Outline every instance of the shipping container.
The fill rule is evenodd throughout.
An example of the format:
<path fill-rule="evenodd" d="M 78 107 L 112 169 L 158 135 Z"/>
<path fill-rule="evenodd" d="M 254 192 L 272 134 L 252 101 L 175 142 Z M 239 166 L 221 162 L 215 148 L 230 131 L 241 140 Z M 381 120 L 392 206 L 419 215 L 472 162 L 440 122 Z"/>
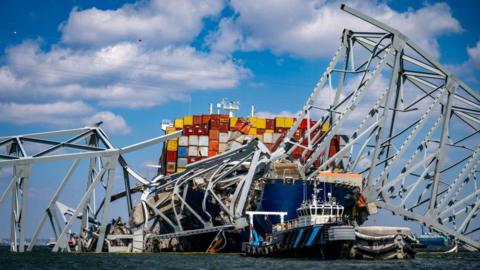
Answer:
<path fill-rule="evenodd" d="M 285 118 L 283 117 L 276 117 L 275 120 L 275 127 L 276 129 L 280 128 L 284 128 L 285 126 Z"/>
<path fill-rule="evenodd" d="M 218 152 L 219 150 L 219 142 L 214 140 L 210 140 L 209 143 L 209 150 Z"/>
<path fill-rule="evenodd" d="M 194 115 L 193 118 L 193 125 L 201 125 L 202 123 L 202 116 L 196 115 Z"/>
<path fill-rule="evenodd" d="M 208 153 L 209 149 L 208 146 L 203 146 L 199 147 L 199 156 L 204 157 L 208 157 Z"/>
<path fill-rule="evenodd" d="M 168 140 L 167 143 L 167 151 L 176 151 L 178 146 L 177 141 L 175 140 Z"/>
<path fill-rule="evenodd" d="M 264 133 L 263 136 L 263 142 L 266 144 L 272 144 L 273 142 L 273 133 Z"/>
<path fill-rule="evenodd" d="M 264 118 L 257 118 L 256 121 L 256 128 L 259 129 L 266 129 L 266 119 Z"/>
<path fill-rule="evenodd" d="M 178 158 L 177 163 L 177 167 L 181 167 L 183 168 L 187 166 L 188 162 L 187 157 L 181 157 L 183 158 Z"/>
<path fill-rule="evenodd" d="M 178 156 L 180 158 L 186 158 L 188 155 L 188 147 L 186 146 L 182 146 L 178 147 L 177 157 Z"/>
<path fill-rule="evenodd" d="M 199 156 L 198 147 L 199 146 L 192 146 L 192 145 L 188 147 L 188 154 L 189 158 L 190 156 L 195 157 Z"/>
<path fill-rule="evenodd" d="M 274 119 L 266 119 L 266 127 L 264 128 L 272 130 L 275 128 L 275 123 Z"/>
<path fill-rule="evenodd" d="M 175 162 L 177 159 L 177 151 L 168 151 L 167 149 L 167 153 L 166 158 L 167 162 Z"/>
<path fill-rule="evenodd" d="M 174 173 L 176 170 L 176 162 L 167 162 L 166 165 L 166 171 L 170 173 Z"/>
<path fill-rule="evenodd" d="M 183 119 L 175 119 L 174 123 L 174 127 L 177 128 L 182 129 L 184 126 Z"/>
<path fill-rule="evenodd" d="M 179 136 L 179 141 L 178 145 L 181 146 L 188 146 L 189 142 L 189 140 L 188 136 L 181 136 L 180 138 Z"/>
<path fill-rule="evenodd" d="M 228 133 L 219 133 L 219 142 L 222 143 L 227 143 L 229 138 L 229 137 Z"/>
<path fill-rule="evenodd" d="M 227 148 L 227 144 L 225 143 L 219 143 L 219 152 L 221 153 L 225 152 Z"/>
<path fill-rule="evenodd" d="M 189 146 L 198 146 L 199 144 L 199 136 L 195 135 L 190 135 L 189 138 Z"/>
<path fill-rule="evenodd" d="M 236 117 L 232 117 L 230 118 L 229 127 L 231 128 L 235 128 L 238 118 Z"/>
<path fill-rule="evenodd" d="M 199 136 L 199 141 L 198 145 L 200 146 L 204 146 L 208 147 L 209 140 L 209 136 Z"/>
<path fill-rule="evenodd" d="M 209 139 L 212 140 L 218 141 L 219 139 L 219 132 L 220 134 L 219 130 L 210 129 L 209 132 Z"/>
<path fill-rule="evenodd" d="M 183 121 L 183 125 L 193 125 L 193 116 L 184 116 Z"/>

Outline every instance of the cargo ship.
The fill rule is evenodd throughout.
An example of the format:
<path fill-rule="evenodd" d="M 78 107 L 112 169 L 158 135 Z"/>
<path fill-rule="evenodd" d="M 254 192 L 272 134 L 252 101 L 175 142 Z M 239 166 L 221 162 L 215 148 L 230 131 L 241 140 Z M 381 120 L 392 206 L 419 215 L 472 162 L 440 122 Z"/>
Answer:
<path fill-rule="evenodd" d="M 277 149 L 296 120 L 294 117 L 282 116 L 271 118 L 257 117 L 253 115 L 246 117 L 237 117 L 232 114 L 212 113 L 211 109 L 209 114 L 184 116 L 164 125 L 166 135 L 180 130 L 184 131 L 181 137 L 166 141 L 160 160 L 159 174 L 170 175 L 183 172 L 187 166 L 201 160 L 210 158 L 241 146 L 247 141 L 258 140 L 272 152 Z M 303 148 L 299 147 L 291 153 L 289 160 L 282 160 L 273 164 L 266 177 L 256 182 L 254 186 L 252 203 L 246 211 L 285 211 L 289 213 L 285 218 L 286 223 L 296 218 L 296 210 L 301 204 L 305 195 L 310 196 L 313 192 L 312 182 L 303 180 L 294 161 L 302 159 Z M 318 183 L 326 194 L 330 193 L 336 199 L 338 204 L 345 206 L 345 215 L 354 222 L 355 217 L 354 203 L 355 195 L 363 188 L 362 175 L 337 174 L 333 172 L 323 172 L 319 174 Z M 192 236 L 176 237 L 175 244 L 157 244 L 165 246 L 165 250 L 202 251 L 211 250 L 211 246 L 215 244 L 216 232 Z M 223 232 L 223 241 L 215 250 L 240 252 L 242 243 L 248 240 L 249 235 L 247 227 Z M 272 234 L 271 224 L 280 222 L 278 217 L 270 216 L 266 218 L 255 218 L 257 232 L 263 235 Z M 194 207 L 198 207 L 198 212 L 201 212 L 201 204 L 196 203 L 204 196 L 203 190 L 191 188 L 185 200 Z M 328 153 L 329 157 L 337 153 L 345 142 L 343 136 L 337 135 L 331 140 Z M 299 142 L 308 127 L 315 125 L 316 121 L 303 119 L 293 137 Z M 219 206 L 213 203 L 207 202 L 207 207 L 212 215 L 212 220 L 221 220 Z M 329 129 L 329 123 L 325 123 L 317 128 L 316 132 L 323 133 Z M 160 230 L 160 234 L 167 234 L 172 232 Z M 303 146 L 307 147 L 307 142 L 300 142 Z"/>

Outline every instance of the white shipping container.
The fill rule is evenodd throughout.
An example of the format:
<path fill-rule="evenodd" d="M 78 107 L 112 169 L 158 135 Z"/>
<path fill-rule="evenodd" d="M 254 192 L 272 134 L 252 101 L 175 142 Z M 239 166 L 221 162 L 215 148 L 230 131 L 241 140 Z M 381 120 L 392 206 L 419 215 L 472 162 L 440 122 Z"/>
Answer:
<path fill-rule="evenodd" d="M 225 152 L 227 148 L 227 144 L 225 143 L 220 143 L 219 146 L 219 151 L 220 153 Z"/>
<path fill-rule="evenodd" d="M 178 158 L 177 163 L 177 167 L 181 168 L 185 168 L 186 167 L 188 163 L 187 158 Z"/>
<path fill-rule="evenodd" d="M 228 133 L 219 133 L 219 143 L 227 143 L 229 138 L 229 137 Z"/>
<path fill-rule="evenodd" d="M 201 157 L 208 157 L 208 146 L 204 147 L 199 147 L 199 152 Z"/>
<path fill-rule="evenodd" d="M 198 141 L 199 139 L 198 145 L 200 146 L 204 146 L 208 147 L 209 143 L 209 136 L 199 136 L 199 137 Z"/>
<path fill-rule="evenodd" d="M 263 139 L 264 143 L 271 144 L 269 143 L 273 143 L 273 133 L 264 133 L 263 135 Z"/>
<path fill-rule="evenodd" d="M 189 142 L 189 137 L 187 136 L 181 136 L 179 139 L 179 146 L 188 146 Z"/>
<path fill-rule="evenodd" d="M 192 146 L 198 146 L 199 140 L 198 136 L 196 135 L 190 135 L 189 138 L 189 145 Z"/>
<path fill-rule="evenodd" d="M 196 146 L 189 146 L 188 149 L 188 156 L 198 157 L 197 156 L 199 155 L 198 151 L 198 147 Z"/>

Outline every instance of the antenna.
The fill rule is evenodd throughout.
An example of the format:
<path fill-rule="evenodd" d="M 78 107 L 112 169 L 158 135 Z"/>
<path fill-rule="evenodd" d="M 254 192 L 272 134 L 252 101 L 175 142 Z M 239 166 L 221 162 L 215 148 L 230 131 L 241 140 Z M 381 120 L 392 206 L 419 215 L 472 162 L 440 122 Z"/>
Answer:
<path fill-rule="evenodd" d="M 234 112 L 239 110 L 239 105 L 241 104 L 237 101 L 233 101 L 229 102 L 228 103 L 227 98 L 222 98 L 222 101 L 219 103 L 217 103 L 217 112 L 220 113 L 220 109 L 221 109 L 228 112 L 230 118 L 234 116 Z"/>

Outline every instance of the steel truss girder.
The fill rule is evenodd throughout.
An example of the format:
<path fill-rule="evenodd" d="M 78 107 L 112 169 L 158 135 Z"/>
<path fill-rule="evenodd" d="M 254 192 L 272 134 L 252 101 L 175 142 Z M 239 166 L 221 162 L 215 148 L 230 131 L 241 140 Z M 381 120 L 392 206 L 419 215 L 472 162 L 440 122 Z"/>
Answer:
<path fill-rule="evenodd" d="M 264 145 L 256 140 L 254 140 L 238 148 L 230 150 L 217 156 L 188 165 L 185 171 L 165 177 L 158 185 L 144 191 L 141 199 L 143 204 L 144 226 L 150 239 L 164 239 L 186 235 L 204 234 L 208 232 L 240 229 L 248 226 L 244 217 L 245 211 L 248 206 L 247 202 L 257 179 L 263 177 L 270 160 L 270 152 Z M 203 199 L 199 202 L 194 202 L 201 205 L 191 205 L 187 198 L 192 190 L 201 191 Z M 213 200 L 219 207 L 222 214 L 219 222 L 220 215 L 215 216 L 211 209 L 207 207 L 207 200 Z M 151 201 L 156 196 L 165 197 L 155 203 Z M 162 231 L 155 232 L 154 227 L 159 223 Z M 194 221 L 197 225 L 192 227 Z"/>
<path fill-rule="evenodd" d="M 153 184 L 133 170 L 126 162 L 122 155 L 181 136 L 181 131 L 155 138 L 122 148 L 115 148 L 109 140 L 105 132 L 98 125 L 77 129 L 63 130 L 4 137 L 0 137 L 0 147 L 4 148 L 6 154 L 0 155 L 0 168 L 12 167 L 13 175 L 5 190 L 1 193 L 0 202 L 0 207 L 10 193 L 12 198 L 11 221 L 11 251 L 17 252 L 24 252 L 26 245 L 26 237 L 25 230 L 29 217 L 27 211 L 28 183 L 32 167 L 40 163 L 48 163 L 65 160 L 72 160 L 72 163 L 50 200 L 33 233 L 26 251 L 31 251 L 35 245 L 39 235 L 47 220 L 49 220 L 56 239 L 56 243 L 52 251 L 71 251 L 67 242 L 73 223 L 78 219 L 82 220 L 81 230 L 89 230 L 89 224 L 98 227 L 98 237 L 95 252 L 102 252 L 109 217 L 110 202 L 116 198 L 112 196 L 112 188 L 117 164 L 124 169 L 125 185 L 125 192 L 127 199 L 127 210 L 131 211 L 131 200 L 129 175 L 138 181 L 140 185 L 149 186 Z M 57 207 L 64 204 L 59 202 L 59 197 L 77 169 L 79 164 L 82 159 L 90 159 L 90 163 L 87 180 L 87 188 L 77 206 L 64 213 L 59 213 Z M 100 205 L 96 207 L 95 190 L 98 186 L 104 193 Z M 63 149 L 68 149 L 71 153 L 54 152 Z M 36 153 L 32 152 L 42 146 L 44 149 Z M 29 148 L 26 143 L 37 145 Z M 68 139 L 57 140 L 60 137 L 68 137 Z M 60 221 L 59 216 L 61 216 L 64 222 Z"/>
<path fill-rule="evenodd" d="M 289 150 L 284 153 L 280 150 L 272 155 L 276 159 L 288 156 L 304 142 L 309 142 L 303 152 L 300 166 L 307 179 L 314 179 L 319 170 L 341 169 L 364 174 L 366 179 L 365 194 L 370 202 L 375 202 L 381 207 L 403 216 L 408 220 L 415 220 L 433 230 L 451 237 L 471 248 L 480 249 L 480 243 L 478 235 L 480 224 L 479 148 L 480 138 L 480 96 L 401 32 L 342 4 L 343 10 L 384 31 L 368 33 L 344 30 L 341 45 L 304 106 L 297 116 L 297 120 L 283 141 L 283 146 Z M 305 135 L 298 141 L 293 140 L 293 134 L 298 130 L 301 119 L 313 117 L 319 108 L 322 112 L 316 125 L 306 127 Z M 347 138 L 343 149 L 332 156 L 328 156 L 331 139 L 342 130 Z M 327 82 L 329 87 L 336 92 L 328 108 L 320 108 L 317 104 Z M 381 76 L 389 82 L 384 89 L 374 89 Z M 315 130 L 327 122 L 331 125 L 327 131 L 321 133 Z M 366 96 L 378 97 L 375 102 L 362 100 Z M 360 120 L 356 120 L 360 114 L 366 115 Z M 376 61 L 376 69 L 370 66 Z M 364 168 L 358 166 L 363 160 Z"/>

